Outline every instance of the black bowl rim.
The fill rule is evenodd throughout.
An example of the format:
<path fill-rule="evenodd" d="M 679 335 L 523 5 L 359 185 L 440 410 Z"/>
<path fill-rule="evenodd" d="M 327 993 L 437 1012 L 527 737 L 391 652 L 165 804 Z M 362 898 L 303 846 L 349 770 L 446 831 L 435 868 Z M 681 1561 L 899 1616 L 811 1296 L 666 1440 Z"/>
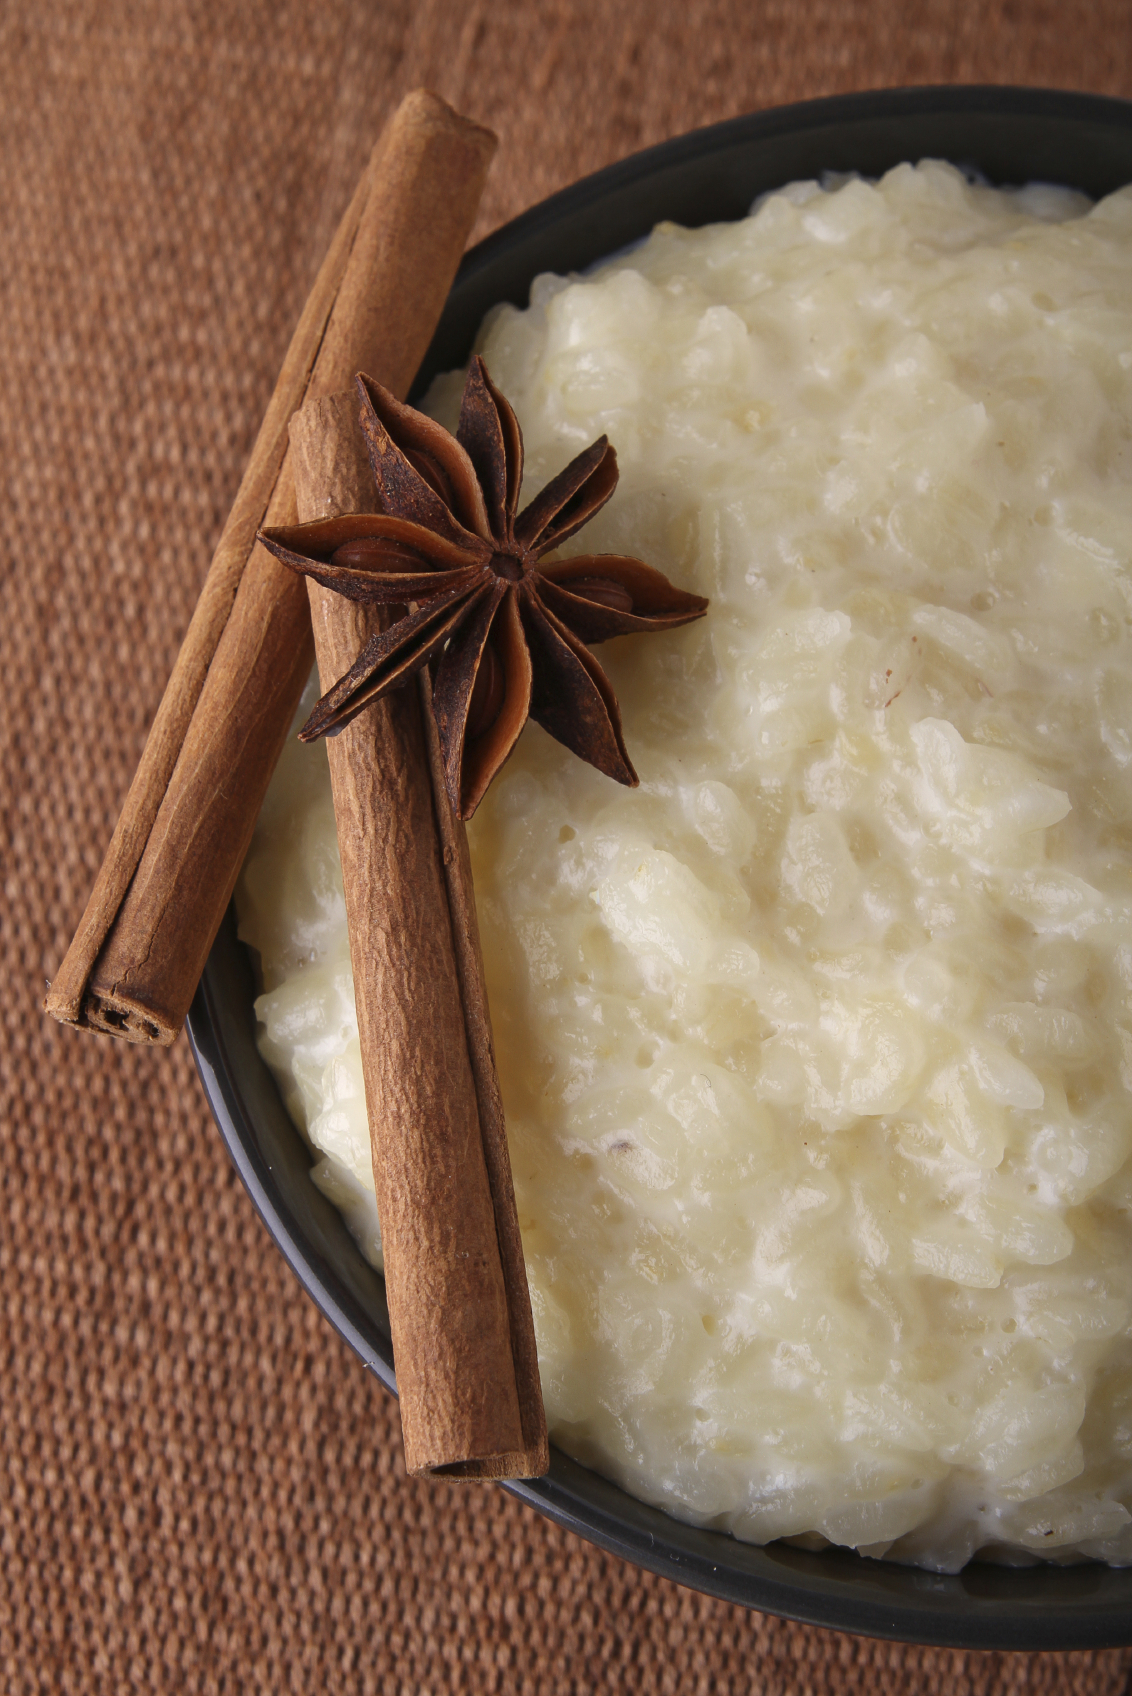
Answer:
<path fill-rule="evenodd" d="M 675 191 L 684 201 L 689 216 L 673 220 L 697 227 L 717 220 L 710 201 L 680 179 L 708 153 L 720 160 L 758 144 L 809 136 L 816 146 L 836 147 L 836 132 L 852 129 L 855 154 L 862 125 L 923 122 L 929 128 L 939 120 L 960 119 L 973 138 L 978 125 L 986 130 L 981 158 L 973 147 L 952 162 L 982 173 L 998 184 L 1019 183 L 1016 177 L 994 170 L 994 126 L 1002 121 L 1095 127 L 1097 138 L 1132 127 L 1132 101 L 1073 91 L 1003 85 L 937 85 L 932 84 L 848 93 L 762 110 L 698 129 L 635 153 L 567 186 L 488 235 L 463 257 L 450 298 L 462 301 L 458 315 L 447 308 L 414 382 L 411 398 L 419 397 L 435 375 L 465 363 L 469 350 L 463 324 L 475 314 L 477 325 L 491 306 L 504 298 L 525 305 L 525 297 L 515 291 L 498 294 L 490 281 L 501 259 L 518 246 L 540 248 L 540 268 L 574 273 L 612 252 L 599 233 L 611 205 L 620 209 L 648 183 L 664 177 L 666 196 Z M 1064 154 L 1052 133 L 1027 181 L 1063 182 Z M 1073 184 L 1098 199 L 1130 180 L 1105 171 L 1103 162 L 1087 178 Z M 648 234 L 656 220 L 642 196 L 639 212 L 618 248 Z M 556 242 L 556 232 L 584 220 L 589 243 L 575 234 Z M 856 169 L 850 164 L 830 163 L 814 171 Z"/>
<path fill-rule="evenodd" d="M 1003 126 L 1034 125 L 1039 157 L 1030 178 L 1065 182 L 1064 141 L 1069 129 L 1095 141 L 1100 162 L 1074 174 L 1073 185 L 1098 196 L 1132 179 L 1132 102 L 1079 93 L 989 85 L 902 88 L 841 95 L 737 117 L 647 149 L 569 186 L 493 233 L 466 255 L 413 391 L 418 396 L 434 374 L 462 363 L 485 310 L 501 298 L 523 302 L 530 279 L 543 269 L 577 270 L 646 233 L 658 219 L 653 204 L 658 183 L 666 206 L 689 207 L 677 221 L 699 225 L 744 212 L 715 209 L 739 192 L 728 174 L 736 155 L 780 142 L 827 159 L 819 169 L 849 169 L 862 140 L 901 126 L 901 134 L 930 135 L 957 123 L 973 145 L 958 151 L 910 145 L 900 157 L 939 155 L 983 171 L 994 182 L 1020 180 L 994 167 Z M 960 1574 L 940 1576 L 839 1550 L 810 1553 L 780 1544 L 758 1547 L 672 1520 L 554 1450 L 547 1478 L 504 1485 L 514 1496 L 610 1553 L 717 1598 L 814 1625 L 920 1644 L 983 1649 L 1069 1649 L 1132 1644 L 1132 1576 L 1124 1569 L 1091 1566 L 1004 1569 L 973 1564 Z M 355 1265 L 335 1264 L 334 1246 L 343 1223 L 308 1181 L 306 1196 L 287 1195 L 288 1166 L 310 1159 L 292 1126 L 293 1147 L 260 1145 L 254 1108 L 266 1109 L 255 1065 L 271 1081 L 254 1048 L 250 972 L 230 910 L 209 958 L 188 1021 L 189 1037 L 207 1098 L 236 1169 L 271 1236 L 309 1295 L 354 1352 L 388 1389 L 396 1391 L 382 1280 L 354 1250 Z M 706 159 L 718 167 L 723 196 L 693 189 Z M 518 251 L 526 256 L 517 269 L 526 282 L 499 282 Z M 793 170 L 763 183 L 768 188 L 805 173 Z M 286 1116 L 272 1082 L 272 1117 Z M 1106 141 L 1126 174 L 1114 175 Z M 607 238 L 612 208 L 619 239 Z"/>

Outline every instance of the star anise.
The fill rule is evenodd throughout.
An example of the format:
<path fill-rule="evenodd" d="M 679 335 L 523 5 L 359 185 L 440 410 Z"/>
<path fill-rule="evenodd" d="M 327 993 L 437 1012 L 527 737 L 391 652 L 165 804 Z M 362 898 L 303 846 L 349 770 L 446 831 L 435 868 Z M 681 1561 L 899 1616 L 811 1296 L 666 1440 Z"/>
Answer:
<path fill-rule="evenodd" d="M 433 699 L 449 792 L 457 815 L 468 819 L 509 754 L 528 716 L 597 769 L 630 786 L 638 782 L 624 745 L 617 701 L 606 674 L 585 645 L 630 632 L 667 630 L 703 615 L 707 601 L 673 587 L 663 575 L 636 558 L 592 554 L 547 562 L 544 557 L 571 536 L 609 500 L 619 479 L 615 452 L 604 435 L 578 456 L 516 517 L 523 465 L 522 436 L 514 412 L 476 356 L 468 372 L 456 437 L 364 376 L 358 376 L 362 426 L 383 511 L 261 531 L 261 540 L 283 563 L 349 598 L 408 610 L 369 641 L 347 673 L 323 696 L 299 734 L 308 741 L 348 723 L 358 712 L 435 660 Z"/>

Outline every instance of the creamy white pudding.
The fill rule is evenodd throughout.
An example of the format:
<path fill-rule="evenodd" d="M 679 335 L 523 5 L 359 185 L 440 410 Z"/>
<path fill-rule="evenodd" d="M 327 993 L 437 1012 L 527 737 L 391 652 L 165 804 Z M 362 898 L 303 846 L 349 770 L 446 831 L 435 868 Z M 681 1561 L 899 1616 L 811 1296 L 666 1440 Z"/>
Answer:
<path fill-rule="evenodd" d="M 800 1535 L 952 1571 L 979 1549 L 1015 1557 L 1132 1559 L 1132 190 L 1096 205 L 1047 187 L 1002 194 L 933 162 L 865 181 L 791 185 L 742 222 L 692 232 L 663 225 L 640 247 L 581 279 L 539 278 L 528 310 L 497 309 L 477 345 L 520 417 L 527 450 L 526 498 L 602 431 L 615 443 L 623 475 L 613 502 L 563 551 L 635 553 L 712 602 L 706 619 L 681 631 L 602 646 L 642 787 L 622 791 L 530 725 L 470 826 L 488 981 L 551 1436 L 561 1447 L 671 1513 L 757 1541 Z M 242 934 L 262 959 L 261 1047 L 316 1154 L 315 1180 L 342 1207 L 364 1253 L 381 1263 L 326 754 L 291 741 L 276 774 L 238 893 Z M 435 384 L 428 408 L 453 427 L 462 375 Z"/>

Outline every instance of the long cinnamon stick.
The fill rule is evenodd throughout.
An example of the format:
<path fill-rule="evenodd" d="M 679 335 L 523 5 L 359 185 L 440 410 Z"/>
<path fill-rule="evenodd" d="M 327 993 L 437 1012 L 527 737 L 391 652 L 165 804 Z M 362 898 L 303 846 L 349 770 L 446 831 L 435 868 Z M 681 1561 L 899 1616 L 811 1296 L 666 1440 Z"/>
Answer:
<path fill-rule="evenodd" d="M 337 391 L 362 367 L 381 372 L 388 386 L 404 393 L 427 346 L 474 219 L 496 138 L 422 90 L 404 100 L 380 140 L 325 261 L 292 342 L 255 448 L 88 907 L 44 1005 L 59 1020 L 141 1042 L 170 1043 L 180 1029 L 241 865 L 269 778 L 310 666 L 311 639 L 306 589 L 253 540 L 259 525 L 295 522 L 294 487 L 287 456 L 287 420 L 307 395 Z"/>
<path fill-rule="evenodd" d="M 452 817 L 428 695 L 409 686 L 374 704 L 328 742 L 407 1469 L 467 1477 L 536 1476 L 546 1471 L 549 1456 L 532 1319 L 498 1088 L 463 825 Z M 308 402 L 291 423 L 291 442 L 301 520 L 377 508 L 377 494 L 359 425 L 357 394 L 349 393 Z M 307 579 L 322 687 L 339 678 L 386 619 L 385 611 L 349 601 Z"/>

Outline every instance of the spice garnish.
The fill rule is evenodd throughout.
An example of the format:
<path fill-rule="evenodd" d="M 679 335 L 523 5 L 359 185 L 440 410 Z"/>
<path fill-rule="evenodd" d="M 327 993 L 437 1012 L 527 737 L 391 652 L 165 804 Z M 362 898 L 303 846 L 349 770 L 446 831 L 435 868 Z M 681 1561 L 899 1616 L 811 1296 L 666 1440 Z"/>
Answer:
<path fill-rule="evenodd" d="M 594 767 L 628 786 L 638 782 L 624 745 L 617 699 L 604 671 L 585 645 L 623 634 L 670 629 L 703 615 L 708 601 L 675 588 L 664 575 L 634 557 L 592 554 L 544 563 L 544 556 L 574 534 L 607 503 L 619 480 L 615 452 L 604 435 L 578 456 L 516 517 L 523 465 L 522 437 L 516 416 L 477 355 L 470 364 L 456 437 L 370 379 L 360 375 L 361 421 L 383 511 L 260 531 L 260 539 L 283 563 L 351 599 L 409 609 L 366 645 L 352 666 L 321 699 L 299 734 L 307 742 L 340 727 L 435 659 L 433 699 L 450 798 L 457 816 L 469 819 L 512 748 L 528 716 Z"/>

